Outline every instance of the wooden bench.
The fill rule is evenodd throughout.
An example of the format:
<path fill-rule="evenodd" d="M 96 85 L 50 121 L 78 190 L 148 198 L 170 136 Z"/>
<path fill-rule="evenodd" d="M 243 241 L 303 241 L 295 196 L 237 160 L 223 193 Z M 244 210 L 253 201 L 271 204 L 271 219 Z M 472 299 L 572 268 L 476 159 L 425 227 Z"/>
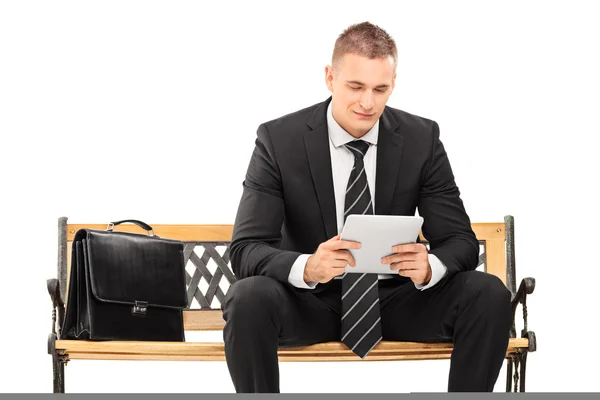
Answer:
<path fill-rule="evenodd" d="M 166 360 L 225 361 L 223 342 L 156 342 L 59 340 L 64 314 L 70 264 L 71 244 L 76 230 L 83 228 L 106 230 L 106 224 L 67 224 L 67 218 L 62 216 L 59 220 L 59 234 L 58 277 L 47 281 L 53 304 L 52 329 L 48 342 L 48 351 L 53 357 L 54 393 L 64 393 L 64 368 L 68 361 L 80 359 L 93 360 Z M 220 287 L 236 282 L 236 278 L 229 265 L 229 246 L 233 225 L 152 225 L 157 236 L 182 240 L 185 244 L 186 273 L 188 290 L 188 307 L 183 314 L 186 331 L 222 330 L 224 326 L 220 304 L 226 293 L 227 288 Z M 503 223 L 475 223 L 471 226 L 480 242 L 481 249 L 478 269 L 499 276 L 512 293 L 513 322 L 518 305 L 522 303 L 524 327 L 517 338 L 514 321 L 510 334 L 511 338 L 506 352 L 507 364 L 506 391 L 524 391 L 527 354 L 536 350 L 535 334 L 527 329 L 526 297 L 534 291 L 535 283 L 534 278 L 524 278 L 517 291 L 515 272 L 514 218 L 506 215 Z M 427 344 L 423 343 L 381 341 L 371 352 L 366 360 L 422 360 L 449 359 L 453 348 L 452 343 Z M 279 361 L 362 361 L 359 357 L 346 348 L 341 342 L 331 342 L 302 347 L 279 349 Z M 145 233 L 135 225 L 122 225 L 119 230 L 132 232 Z M 213 306 L 215 298 L 219 303 Z"/>

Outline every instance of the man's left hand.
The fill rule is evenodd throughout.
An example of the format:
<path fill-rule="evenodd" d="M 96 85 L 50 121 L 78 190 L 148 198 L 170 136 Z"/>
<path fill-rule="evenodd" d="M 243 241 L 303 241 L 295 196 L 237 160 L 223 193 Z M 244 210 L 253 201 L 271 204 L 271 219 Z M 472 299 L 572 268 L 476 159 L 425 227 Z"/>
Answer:
<path fill-rule="evenodd" d="M 428 257 L 428 252 L 426 246 L 420 243 L 412 243 L 394 246 L 392 250 L 394 254 L 381 258 L 382 264 L 390 264 L 390 270 L 397 270 L 399 275 L 410 278 L 415 284 L 422 285 L 428 284 L 431 279 L 432 272 Z"/>

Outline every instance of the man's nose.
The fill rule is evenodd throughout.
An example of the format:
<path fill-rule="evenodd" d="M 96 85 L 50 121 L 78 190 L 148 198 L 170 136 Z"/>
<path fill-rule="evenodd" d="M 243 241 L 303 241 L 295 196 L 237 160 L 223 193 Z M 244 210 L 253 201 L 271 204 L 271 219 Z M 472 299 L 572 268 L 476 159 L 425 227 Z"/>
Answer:
<path fill-rule="evenodd" d="M 368 110 L 374 107 L 373 95 L 371 91 L 367 90 L 361 96 L 360 104 L 363 109 Z"/>

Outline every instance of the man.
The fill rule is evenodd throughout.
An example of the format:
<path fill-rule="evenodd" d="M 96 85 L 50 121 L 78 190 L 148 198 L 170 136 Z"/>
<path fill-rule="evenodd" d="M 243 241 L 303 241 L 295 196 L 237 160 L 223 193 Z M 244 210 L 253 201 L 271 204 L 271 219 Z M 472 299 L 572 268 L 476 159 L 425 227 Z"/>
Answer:
<path fill-rule="evenodd" d="M 230 289 L 222 306 L 226 323 L 224 330 L 225 354 L 236 392 L 279 392 L 278 348 L 341 340 L 359 357 L 365 358 L 380 340 L 433 342 L 454 341 L 448 389 L 452 391 L 492 391 L 506 352 L 511 324 L 510 293 L 497 277 L 476 270 L 480 248 L 460 197 L 446 153 L 440 140 L 438 125 L 433 121 L 385 106 L 395 86 L 397 55 L 395 41 L 382 29 L 367 22 L 348 27 L 336 41 L 331 64 L 325 68 L 326 83 L 332 95 L 324 102 L 260 125 L 254 150 L 243 185 L 243 193 L 236 218 L 231 247 L 231 263 L 239 280 Z M 344 273 L 344 267 L 356 265 L 348 249 L 359 248 L 359 243 L 341 240 L 339 233 L 348 214 L 415 215 L 416 208 L 424 219 L 422 233 L 430 243 L 430 251 L 421 243 L 394 246 L 392 255 L 381 260 L 391 266 L 389 275 Z"/>

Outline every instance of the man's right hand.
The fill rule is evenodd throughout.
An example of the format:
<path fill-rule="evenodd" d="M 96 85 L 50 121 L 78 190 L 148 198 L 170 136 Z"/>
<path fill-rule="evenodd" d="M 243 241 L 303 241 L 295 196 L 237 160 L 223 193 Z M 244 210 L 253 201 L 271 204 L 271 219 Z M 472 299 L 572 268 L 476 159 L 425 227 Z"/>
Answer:
<path fill-rule="evenodd" d="M 359 242 L 340 240 L 340 233 L 338 235 L 320 244 L 316 252 L 308 258 L 304 271 L 304 282 L 311 282 L 326 283 L 335 277 L 343 274 L 347 265 L 354 267 L 356 264 L 354 259 L 350 252 L 345 249 L 358 249 L 362 246 Z"/>

